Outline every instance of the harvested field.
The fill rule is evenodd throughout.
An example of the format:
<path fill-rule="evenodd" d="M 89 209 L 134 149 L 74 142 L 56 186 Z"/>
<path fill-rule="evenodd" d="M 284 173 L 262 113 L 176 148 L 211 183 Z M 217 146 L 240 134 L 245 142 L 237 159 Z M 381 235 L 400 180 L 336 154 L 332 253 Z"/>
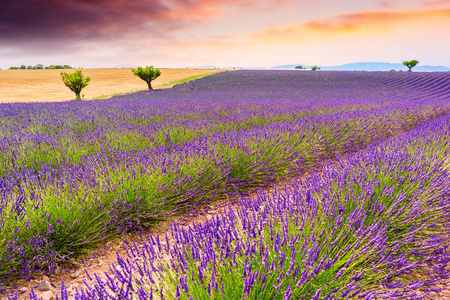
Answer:
<path fill-rule="evenodd" d="M 0 70 L 0 84 L 1 90 L 0 103 L 17 102 L 54 102 L 74 100 L 75 96 L 62 82 L 60 75 L 61 71 L 70 73 L 76 70 L 68 70 Z M 91 77 L 91 82 L 81 93 L 85 95 L 84 100 L 88 100 L 99 97 L 106 98 L 118 93 L 123 93 L 139 91 L 148 89 L 146 83 L 137 77 L 133 75 L 131 69 L 83 69 L 83 75 Z M 162 73 L 160 77 L 153 81 L 153 89 L 172 87 L 169 83 L 191 77 L 211 73 L 224 71 L 226 70 L 204 69 L 161 69 Z"/>

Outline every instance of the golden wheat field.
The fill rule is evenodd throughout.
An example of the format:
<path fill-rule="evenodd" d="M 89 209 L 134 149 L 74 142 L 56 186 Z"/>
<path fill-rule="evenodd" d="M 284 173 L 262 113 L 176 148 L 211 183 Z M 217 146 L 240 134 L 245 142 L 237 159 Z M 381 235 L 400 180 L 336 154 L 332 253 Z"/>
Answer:
<path fill-rule="evenodd" d="M 74 100 L 75 96 L 63 83 L 60 76 L 60 72 L 73 72 L 76 70 L 0 70 L 0 102 L 53 102 Z M 95 98 L 106 98 L 110 97 L 114 94 L 138 91 L 148 89 L 147 85 L 144 81 L 133 75 L 131 69 L 83 69 L 83 76 L 91 76 L 91 81 L 87 87 L 82 90 L 83 100 L 89 100 Z M 154 88 L 164 88 L 171 87 L 170 83 L 176 81 L 199 75 L 208 74 L 225 70 L 201 69 L 171 69 L 161 68 L 162 75 L 151 83 Z"/>

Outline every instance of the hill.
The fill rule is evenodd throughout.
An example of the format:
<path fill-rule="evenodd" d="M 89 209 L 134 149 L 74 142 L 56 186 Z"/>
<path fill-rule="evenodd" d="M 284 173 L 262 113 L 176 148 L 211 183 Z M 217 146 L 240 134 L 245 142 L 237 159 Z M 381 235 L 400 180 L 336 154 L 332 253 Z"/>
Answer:
<path fill-rule="evenodd" d="M 360 71 L 388 71 L 392 70 L 401 71 L 399 70 L 405 71 L 409 70 L 403 64 L 399 63 L 372 62 L 371 62 L 359 62 L 355 63 L 351 63 L 337 66 L 319 66 L 323 70 L 328 70 L 351 71 L 355 70 Z M 440 66 L 419 65 L 413 68 L 414 71 L 431 72 L 429 71 L 439 72 L 443 72 L 450 71 L 450 68 L 442 66 Z M 301 65 L 307 68 L 310 68 L 310 66 L 299 64 L 288 64 L 286 65 L 277 66 L 271 67 L 277 69 L 294 69 L 296 66 Z"/>

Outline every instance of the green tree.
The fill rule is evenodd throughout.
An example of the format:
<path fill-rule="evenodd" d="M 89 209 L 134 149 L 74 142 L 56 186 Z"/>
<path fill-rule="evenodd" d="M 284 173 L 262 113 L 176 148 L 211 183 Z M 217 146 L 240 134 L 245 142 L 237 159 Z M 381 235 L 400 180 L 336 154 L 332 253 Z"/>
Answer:
<path fill-rule="evenodd" d="M 44 68 L 42 64 L 38 64 L 37 66 L 36 64 L 36 69 L 44 69 Z"/>
<path fill-rule="evenodd" d="M 404 64 L 407 68 L 408 67 L 409 70 L 407 71 L 411 72 L 411 69 L 418 64 L 419 64 L 419 61 L 415 60 L 410 60 L 412 61 L 403 61 L 403 66 Z"/>
<path fill-rule="evenodd" d="M 295 69 L 305 69 L 303 66 L 299 65 L 300 66 L 296 66 Z"/>
<path fill-rule="evenodd" d="M 20 68 L 18 67 L 16 67 L 12 66 L 8 69 L 12 70 L 16 70 Z"/>
<path fill-rule="evenodd" d="M 26 69 L 26 66 L 25 65 L 21 65 L 20 69 Z"/>
<path fill-rule="evenodd" d="M 145 68 L 139 67 L 136 69 L 132 69 L 133 74 L 146 82 L 150 91 L 151 90 L 153 89 L 151 84 L 151 80 L 152 81 L 161 75 L 161 71 L 158 69 L 154 69 L 154 67 L 152 66 L 146 66 Z"/>
<path fill-rule="evenodd" d="M 33 66 L 28 66 L 27 69 L 33 69 Z"/>
<path fill-rule="evenodd" d="M 316 70 L 320 70 L 320 67 L 316 66 L 313 66 L 312 65 L 311 70 L 315 71 Z"/>
<path fill-rule="evenodd" d="M 87 86 L 90 80 L 91 80 L 89 76 L 84 78 L 81 70 L 78 70 L 73 73 L 63 73 L 65 72 L 60 73 L 62 79 L 65 85 L 76 94 L 76 100 L 81 100 L 80 94 L 82 89 Z"/>

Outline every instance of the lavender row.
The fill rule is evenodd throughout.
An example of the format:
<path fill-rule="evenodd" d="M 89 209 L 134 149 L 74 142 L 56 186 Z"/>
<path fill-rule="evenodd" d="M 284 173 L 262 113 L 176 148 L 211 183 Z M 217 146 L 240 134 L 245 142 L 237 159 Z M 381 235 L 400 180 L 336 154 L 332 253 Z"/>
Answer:
<path fill-rule="evenodd" d="M 450 101 L 445 93 L 450 77 L 438 74 L 419 74 L 415 77 L 390 77 L 389 73 L 324 73 L 320 76 L 307 72 L 230 72 L 205 78 L 190 84 L 183 84 L 173 90 L 137 93 L 107 101 L 70 103 L 14 104 L 0 105 L 0 160 L 1 168 L 0 193 L 1 197 L 0 216 L 0 277 L 4 283 L 42 271 L 50 272 L 61 263 L 73 259 L 87 250 L 117 235 L 151 226 L 163 219 L 215 200 L 245 193 L 257 187 L 266 185 L 282 177 L 312 169 L 324 160 L 365 147 L 369 143 L 407 131 L 424 122 L 450 111 Z M 416 82 L 415 90 L 410 88 L 410 82 Z"/>
<path fill-rule="evenodd" d="M 449 246 L 450 186 L 450 117 L 445 117 L 425 125 L 404 136 L 379 144 L 330 164 L 325 169 L 272 194 L 261 192 L 254 198 L 244 198 L 237 209 L 229 208 L 227 213 L 186 229 L 175 223 L 171 229 L 170 238 L 149 236 L 142 246 L 129 246 L 128 257 L 118 257 L 109 274 L 90 274 L 85 287 L 77 291 L 74 299 L 316 299 L 423 299 L 428 292 L 441 290 L 432 286 L 449 277 L 447 265 L 450 261 Z M 60 299 L 68 299 L 64 287 Z"/>
<path fill-rule="evenodd" d="M 65 159 L 71 162 L 81 162 L 85 155 L 107 148 L 114 149 L 144 148 L 167 144 L 167 136 L 179 143 L 191 140 L 199 135 L 203 136 L 212 134 L 216 131 L 230 131 L 258 127 L 272 122 L 303 120 L 316 115 L 328 115 L 336 112 L 379 108 L 392 105 L 409 106 L 412 99 L 421 99 L 415 103 L 436 98 L 436 94 L 443 94 L 436 100 L 448 99 L 448 86 L 450 79 L 446 74 L 416 74 L 411 78 L 402 78 L 401 85 L 388 85 L 397 78 L 390 78 L 380 81 L 380 75 L 387 77 L 398 77 L 398 74 L 382 73 L 365 74 L 340 72 L 328 72 L 320 77 L 309 72 L 300 75 L 293 72 L 236 72 L 211 78 L 205 78 L 191 85 L 201 86 L 190 93 L 181 87 L 172 91 L 149 94 L 145 92 L 127 97 L 125 101 L 101 103 L 95 102 L 78 104 L 16 104 L 2 107 L 2 139 L 0 146 L 4 154 L 0 160 L 6 173 L 11 169 L 30 168 L 36 171 L 41 165 L 46 163 L 59 165 Z M 152 103 L 129 101 L 147 99 L 152 98 Z M 9 149 L 19 149 L 22 151 L 6 151 Z M 431 87 L 427 85 L 430 80 L 434 84 Z M 409 93 L 403 92 L 399 95 L 405 88 Z M 417 83 L 413 88 L 410 83 Z"/>

